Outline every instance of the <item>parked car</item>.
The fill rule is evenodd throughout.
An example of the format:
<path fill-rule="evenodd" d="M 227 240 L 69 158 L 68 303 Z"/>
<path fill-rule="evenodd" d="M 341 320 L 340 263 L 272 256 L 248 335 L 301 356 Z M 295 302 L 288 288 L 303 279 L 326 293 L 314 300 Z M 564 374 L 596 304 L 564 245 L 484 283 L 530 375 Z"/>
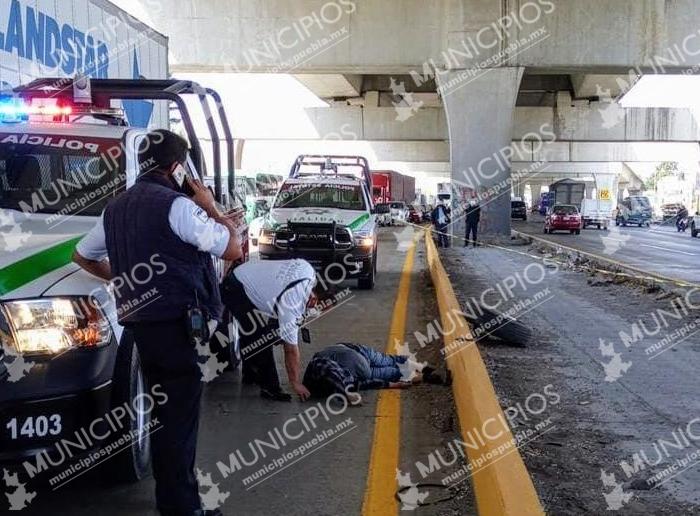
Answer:
<path fill-rule="evenodd" d="M 380 226 L 387 226 L 391 224 L 391 210 L 390 203 L 380 203 L 375 205 L 375 211 L 377 223 Z"/>
<path fill-rule="evenodd" d="M 406 203 L 402 201 L 395 201 L 390 203 L 391 213 L 391 224 L 394 225 L 398 223 L 403 224 L 407 221 L 408 209 Z"/>
<path fill-rule="evenodd" d="M 575 205 L 555 204 L 548 212 L 545 218 L 544 227 L 544 234 L 551 234 L 555 231 L 560 230 L 567 230 L 571 233 L 580 234 L 582 223 L 582 219 L 578 209 Z"/>
<path fill-rule="evenodd" d="M 423 218 L 422 213 L 417 210 L 413 205 L 408 205 L 408 214 L 407 219 L 409 223 L 414 224 L 420 224 Z"/>
<path fill-rule="evenodd" d="M 511 200 L 511 219 L 521 219 L 525 222 L 527 219 L 527 208 L 525 202 L 521 200 Z"/>

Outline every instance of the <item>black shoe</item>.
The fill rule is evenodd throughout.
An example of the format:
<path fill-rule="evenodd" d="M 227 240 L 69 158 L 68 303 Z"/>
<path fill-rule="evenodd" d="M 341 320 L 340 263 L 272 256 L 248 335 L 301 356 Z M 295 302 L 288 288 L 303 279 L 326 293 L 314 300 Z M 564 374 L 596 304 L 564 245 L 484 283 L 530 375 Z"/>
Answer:
<path fill-rule="evenodd" d="M 272 390 L 261 387 L 260 394 L 262 398 L 271 400 L 276 401 L 280 401 L 289 402 L 293 399 L 291 395 L 281 390 L 282 389 L 276 390 Z"/>

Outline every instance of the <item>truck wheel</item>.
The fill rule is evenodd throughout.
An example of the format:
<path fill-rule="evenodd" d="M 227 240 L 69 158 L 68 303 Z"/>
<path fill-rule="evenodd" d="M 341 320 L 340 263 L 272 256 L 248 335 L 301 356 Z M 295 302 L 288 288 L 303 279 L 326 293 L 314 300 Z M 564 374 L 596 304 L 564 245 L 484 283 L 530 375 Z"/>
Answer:
<path fill-rule="evenodd" d="M 119 435 L 131 432 L 134 438 L 128 449 L 115 455 L 110 459 L 104 462 L 109 472 L 109 478 L 119 483 L 131 483 L 139 481 L 149 474 L 151 462 L 151 442 L 149 432 L 151 414 L 146 412 L 149 408 L 146 394 L 148 390 L 144 376 L 142 372 L 138 349 L 130 332 L 125 329 L 123 334 L 116 361 L 112 390 L 111 408 L 127 405 L 132 407 L 136 418 L 125 418 L 125 426 L 120 429 Z"/>
<path fill-rule="evenodd" d="M 358 278 L 358 288 L 362 290 L 369 290 L 373 289 L 375 285 L 376 269 L 376 250 L 371 260 L 371 270 L 370 274 L 364 277 Z"/>
<path fill-rule="evenodd" d="M 222 323 L 218 325 L 215 333 L 210 342 L 212 351 L 216 353 L 219 361 L 228 363 L 224 371 L 235 371 L 238 366 L 241 362 L 240 345 L 238 329 L 238 323 L 229 310 L 225 308 Z"/>

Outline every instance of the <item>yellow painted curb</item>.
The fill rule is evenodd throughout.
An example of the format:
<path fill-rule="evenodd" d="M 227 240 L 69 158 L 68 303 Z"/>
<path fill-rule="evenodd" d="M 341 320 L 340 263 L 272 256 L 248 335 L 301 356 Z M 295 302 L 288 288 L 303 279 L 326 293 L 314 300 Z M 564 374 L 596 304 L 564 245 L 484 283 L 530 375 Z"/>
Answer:
<path fill-rule="evenodd" d="M 383 390 L 379 392 L 376 413 L 376 418 L 367 481 L 362 510 L 363 516 L 383 516 L 396 515 L 398 511 L 398 503 L 395 496 L 398 487 L 396 473 L 399 463 L 399 453 L 401 418 L 401 399 L 399 390 Z M 392 317 L 391 325 L 386 348 L 386 353 L 396 353 L 396 343 L 402 343 L 405 338 L 405 326 L 415 252 L 415 240 L 407 252 L 402 271 Z"/>
<path fill-rule="evenodd" d="M 442 327 L 456 327 L 455 331 L 448 333 L 443 337 L 448 366 L 453 376 L 452 385 L 463 441 L 471 444 L 466 448 L 478 513 L 482 515 L 493 516 L 502 515 L 515 516 L 544 514 L 538 496 L 498 401 L 486 368 L 466 321 L 460 314 L 461 309 L 430 233 L 426 232 L 426 244 L 428 265 L 436 293 Z"/>

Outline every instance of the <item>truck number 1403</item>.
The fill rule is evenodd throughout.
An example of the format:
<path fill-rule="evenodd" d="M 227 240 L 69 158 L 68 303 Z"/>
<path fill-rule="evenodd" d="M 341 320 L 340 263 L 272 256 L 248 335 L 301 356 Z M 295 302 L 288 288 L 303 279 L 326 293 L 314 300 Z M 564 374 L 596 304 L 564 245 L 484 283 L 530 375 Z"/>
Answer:
<path fill-rule="evenodd" d="M 22 421 L 16 417 L 9 420 L 6 426 L 10 431 L 11 439 L 15 440 L 23 437 L 27 438 L 42 437 L 49 435 L 59 435 L 62 429 L 61 416 L 57 414 L 53 414 L 48 416 L 41 415 L 36 417 L 30 416 Z"/>

